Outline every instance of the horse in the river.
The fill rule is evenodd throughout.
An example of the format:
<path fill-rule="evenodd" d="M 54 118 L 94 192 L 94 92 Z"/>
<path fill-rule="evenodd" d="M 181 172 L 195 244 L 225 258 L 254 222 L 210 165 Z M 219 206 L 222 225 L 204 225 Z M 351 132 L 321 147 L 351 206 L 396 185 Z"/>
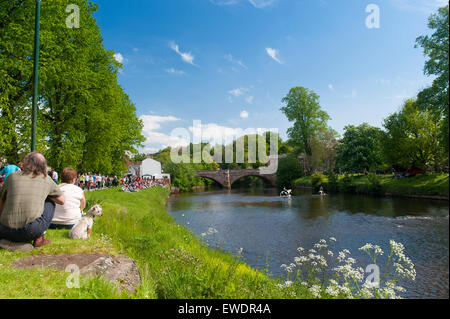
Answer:
<path fill-rule="evenodd" d="M 290 190 L 284 188 L 282 192 L 280 193 L 280 197 L 291 197 L 292 193 L 292 190 L 288 189 Z"/>

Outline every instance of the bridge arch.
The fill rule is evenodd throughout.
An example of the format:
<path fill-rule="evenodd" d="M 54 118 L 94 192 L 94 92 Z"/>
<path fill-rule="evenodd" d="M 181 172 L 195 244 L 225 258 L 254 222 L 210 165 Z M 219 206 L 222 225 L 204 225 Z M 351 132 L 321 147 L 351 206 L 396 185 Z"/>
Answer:
<path fill-rule="evenodd" d="M 200 176 L 203 178 L 208 179 L 215 182 L 216 183 L 223 187 L 226 187 L 223 184 L 223 183 L 222 179 L 216 177 L 210 176 Z"/>
<path fill-rule="evenodd" d="M 253 176 L 261 178 L 268 181 L 272 186 L 276 186 L 276 174 L 261 174 L 260 169 L 243 169 L 239 170 L 209 170 L 197 171 L 197 175 L 204 178 L 208 178 L 215 181 L 221 185 L 225 188 L 231 189 L 231 185 L 238 180 L 244 177 L 249 176 Z"/>
<path fill-rule="evenodd" d="M 264 174 L 247 173 L 245 173 L 243 174 L 232 178 L 230 175 L 230 186 L 231 186 L 238 181 L 243 178 L 253 176 L 251 177 L 256 177 L 260 179 L 269 183 L 270 183 L 270 185 L 274 187 L 276 186 L 276 181 L 271 177 L 273 176 L 262 175 Z"/>

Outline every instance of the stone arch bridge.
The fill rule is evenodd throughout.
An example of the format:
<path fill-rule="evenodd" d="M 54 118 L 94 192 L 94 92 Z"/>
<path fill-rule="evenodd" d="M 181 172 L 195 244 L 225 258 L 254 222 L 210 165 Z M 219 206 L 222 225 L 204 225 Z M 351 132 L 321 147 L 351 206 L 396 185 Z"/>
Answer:
<path fill-rule="evenodd" d="M 197 171 L 197 175 L 204 178 L 208 178 L 214 180 L 225 188 L 230 189 L 233 183 L 242 178 L 248 176 L 254 176 L 259 177 L 269 182 L 272 186 L 276 186 L 276 174 L 263 174 L 260 169 L 239 169 L 235 170 L 205 170 Z"/>

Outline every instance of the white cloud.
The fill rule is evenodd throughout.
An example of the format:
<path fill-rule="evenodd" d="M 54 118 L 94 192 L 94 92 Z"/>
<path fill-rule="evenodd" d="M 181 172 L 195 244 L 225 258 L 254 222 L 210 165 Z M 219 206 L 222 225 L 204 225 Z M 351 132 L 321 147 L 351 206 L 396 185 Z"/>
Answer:
<path fill-rule="evenodd" d="M 214 123 L 210 123 L 206 124 L 201 124 L 201 126 L 195 128 L 201 130 L 201 137 L 202 141 L 210 141 L 215 140 L 220 143 L 229 143 L 238 137 L 245 135 L 245 131 L 239 128 L 233 128 L 224 126 Z M 189 131 L 194 134 L 194 127 L 190 126 Z"/>
<path fill-rule="evenodd" d="M 133 48 L 133 49 L 134 52 L 138 52 L 140 50 L 137 48 Z"/>
<path fill-rule="evenodd" d="M 275 0 L 249 0 L 250 3 L 256 8 L 261 9 L 272 5 L 273 3 L 274 5 Z"/>
<path fill-rule="evenodd" d="M 144 126 L 143 129 L 143 133 L 146 138 L 144 150 L 146 152 L 155 152 L 160 149 L 168 147 L 184 146 L 189 145 L 190 141 L 178 136 L 172 136 L 158 131 L 164 123 L 179 121 L 180 119 L 173 116 L 164 116 L 148 115 L 144 115 L 139 118 L 143 121 Z"/>
<path fill-rule="evenodd" d="M 333 85 L 332 84 L 328 84 L 328 88 L 333 92 L 335 91 L 335 89 Z"/>
<path fill-rule="evenodd" d="M 196 65 L 194 63 L 194 59 L 195 57 L 189 52 L 181 52 L 179 47 L 176 43 L 172 42 L 169 43 L 170 48 L 180 55 L 183 61 L 192 65 Z"/>
<path fill-rule="evenodd" d="M 250 104 L 252 104 L 254 100 L 254 96 L 249 96 L 245 98 L 246 102 Z"/>
<path fill-rule="evenodd" d="M 269 47 L 267 48 L 266 49 L 266 53 L 274 60 L 280 64 L 284 64 L 283 63 L 278 57 L 279 51 L 275 49 Z"/>
<path fill-rule="evenodd" d="M 161 123 L 177 121 L 181 120 L 180 119 L 173 116 L 167 116 L 147 115 L 143 115 L 139 118 L 143 121 L 144 127 L 144 132 L 156 130 L 161 128 Z"/>
<path fill-rule="evenodd" d="M 166 72 L 170 74 L 177 75 L 185 75 L 186 73 L 184 71 L 175 69 L 173 68 L 168 68 L 170 69 L 166 69 Z"/>
<path fill-rule="evenodd" d="M 114 59 L 118 62 L 122 64 L 124 61 L 125 60 L 122 54 L 121 53 L 117 53 L 115 54 L 114 55 Z"/>
<path fill-rule="evenodd" d="M 206 124 L 196 125 L 194 131 L 194 127 L 189 127 L 189 131 L 198 138 L 197 134 L 200 134 L 201 130 L 201 137 L 202 141 L 211 143 L 220 143 L 225 145 L 230 143 L 234 140 L 245 135 L 254 134 L 261 134 L 264 132 L 268 131 L 268 129 L 262 128 L 249 128 L 245 129 L 239 128 L 234 128 L 221 125 L 214 123 L 210 123 Z"/>
<path fill-rule="evenodd" d="M 247 119 L 249 115 L 250 114 L 246 111 L 244 110 L 240 113 L 240 117 L 244 119 Z"/>
<path fill-rule="evenodd" d="M 235 97 L 239 97 L 243 95 L 250 90 L 247 88 L 237 88 L 229 91 L 228 92 L 229 94 Z"/>
<path fill-rule="evenodd" d="M 246 69 L 247 68 L 245 64 L 240 60 L 234 59 L 232 55 L 230 54 L 229 54 L 225 56 L 225 59 Z"/>

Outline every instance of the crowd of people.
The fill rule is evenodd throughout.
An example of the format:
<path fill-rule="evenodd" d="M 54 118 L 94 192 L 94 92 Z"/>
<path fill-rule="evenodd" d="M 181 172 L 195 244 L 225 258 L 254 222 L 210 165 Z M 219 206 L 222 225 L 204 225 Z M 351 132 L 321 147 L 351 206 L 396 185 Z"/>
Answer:
<path fill-rule="evenodd" d="M 138 176 L 132 176 L 130 175 L 122 179 L 122 191 L 127 192 L 137 192 L 141 189 L 145 189 L 153 187 L 170 187 L 170 180 L 165 177 L 162 179 L 155 179 L 148 177 L 144 177 L 142 178 Z"/>
<path fill-rule="evenodd" d="M 62 171 L 60 181 L 57 171 L 48 171 L 47 162 L 43 154 L 36 152 L 32 152 L 25 156 L 19 165 L 7 165 L 0 169 L 0 247 L 13 251 L 28 251 L 49 244 L 50 240 L 44 237 L 47 229 L 71 229 L 81 220 L 82 212 L 86 205 L 85 191 L 110 187 L 122 187 L 121 191 L 136 192 L 140 189 L 158 186 L 169 187 L 171 182 L 166 178 L 160 180 L 147 177 L 143 178 L 131 176 L 121 177 L 87 173 L 79 174 L 72 168 L 67 168 Z"/>
<path fill-rule="evenodd" d="M 119 180 L 116 176 L 104 175 L 100 174 L 82 173 L 84 174 L 79 174 L 76 181 L 76 185 L 82 189 L 88 191 L 97 189 L 101 189 L 113 187 L 119 187 Z"/>

